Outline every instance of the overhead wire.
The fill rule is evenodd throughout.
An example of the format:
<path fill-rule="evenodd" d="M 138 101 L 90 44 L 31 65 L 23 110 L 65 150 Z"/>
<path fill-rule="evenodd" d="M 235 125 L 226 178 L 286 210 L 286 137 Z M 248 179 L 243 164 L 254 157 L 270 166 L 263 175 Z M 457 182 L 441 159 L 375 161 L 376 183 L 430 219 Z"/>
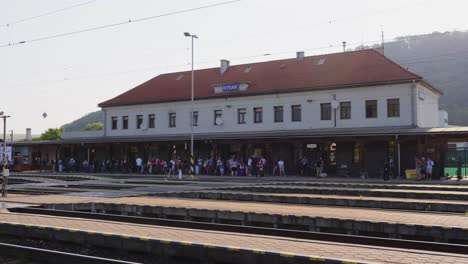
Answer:
<path fill-rule="evenodd" d="M 242 0 L 233 0 L 229 1 L 213 4 L 187 9 L 172 12 L 161 14 L 151 16 L 137 19 L 129 19 L 126 21 L 108 24 L 79 30 L 63 33 L 41 37 L 33 39 L 19 41 L 17 42 L 0 45 L 0 49 L 1 48 L 19 45 L 28 43 L 42 41 L 62 37 L 93 31 L 125 25 L 127 24 L 140 22 L 179 14 L 191 12 L 204 9 L 231 4 Z"/>
<path fill-rule="evenodd" d="M 98 0 L 92 0 L 78 4 L 73 5 L 65 7 L 55 10 L 25 18 L 16 20 L 14 21 L 3 24 L 0 25 L 0 28 L 5 27 L 10 27 L 13 25 L 19 24 L 24 22 L 40 18 L 46 16 L 61 12 L 75 8 L 90 4 L 97 1 Z"/>
<path fill-rule="evenodd" d="M 12 86 L 10 87 L 18 87 L 25 86 L 46 84 L 55 82 L 70 81 L 105 78 L 109 76 L 128 74 L 135 73 L 140 73 L 152 71 L 157 69 L 182 67 L 183 66 L 188 66 L 190 63 L 184 63 L 180 64 L 164 65 L 147 67 L 129 70 L 94 74 L 79 76 L 72 78 L 66 78 L 47 80 L 27 82 Z M 429 63 L 447 61 L 458 59 L 459 60 L 468 59 L 468 58 L 464 57 L 459 58 L 449 58 L 437 60 L 422 61 L 418 61 L 416 57 L 414 60 L 406 61 L 396 61 L 400 64 L 405 67 L 409 65 L 417 64 L 422 63 Z M 228 60 L 239 60 L 253 58 L 263 57 L 286 54 L 292 51 L 282 51 L 280 52 L 266 53 L 254 55 L 228 58 Z M 331 45 L 306 49 L 305 51 L 321 50 L 322 49 L 333 48 L 341 46 L 341 44 L 331 44 Z M 380 42 L 380 40 L 375 40 L 371 41 L 361 42 L 363 41 L 349 43 L 349 45 L 376 43 Z M 217 60 L 212 59 L 199 61 L 199 62 L 195 64 L 199 65 L 216 62 Z M 451 55 L 455 55 L 457 53 L 447 53 Z M 440 57 L 443 55 L 436 55 L 433 57 Z M 427 56 L 423 58 L 429 58 Z"/>

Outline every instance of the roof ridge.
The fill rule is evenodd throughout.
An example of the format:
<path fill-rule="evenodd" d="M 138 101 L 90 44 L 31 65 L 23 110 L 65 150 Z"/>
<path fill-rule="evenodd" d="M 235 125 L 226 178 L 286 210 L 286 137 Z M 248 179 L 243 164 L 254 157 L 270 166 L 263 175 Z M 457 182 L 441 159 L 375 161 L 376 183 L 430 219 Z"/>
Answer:
<path fill-rule="evenodd" d="M 342 52 L 337 52 L 305 56 L 303 60 L 311 59 L 315 57 L 319 57 L 344 54 L 358 53 L 372 51 L 379 53 L 382 57 L 382 55 L 373 48 L 368 48 L 370 49 L 357 50 Z M 245 66 L 256 65 L 266 63 L 272 63 L 284 61 L 292 61 L 296 60 L 296 57 L 291 57 L 289 58 L 279 59 L 264 61 L 245 63 L 230 65 L 230 69 L 232 67 L 240 67 Z M 179 74 L 190 73 L 191 73 L 191 70 L 188 70 L 184 71 L 173 72 L 163 73 L 153 78 L 157 78 L 158 76 Z M 208 70 L 219 69 L 219 67 L 210 67 L 208 68 L 204 68 L 196 69 L 195 72 L 199 71 Z M 396 64 L 402 68 L 401 66 L 394 62 L 389 60 L 395 64 Z M 407 70 L 403 68 L 404 70 L 409 71 Z M 233 59 L 229 59 L 227 60 L 231 60 Z"/>

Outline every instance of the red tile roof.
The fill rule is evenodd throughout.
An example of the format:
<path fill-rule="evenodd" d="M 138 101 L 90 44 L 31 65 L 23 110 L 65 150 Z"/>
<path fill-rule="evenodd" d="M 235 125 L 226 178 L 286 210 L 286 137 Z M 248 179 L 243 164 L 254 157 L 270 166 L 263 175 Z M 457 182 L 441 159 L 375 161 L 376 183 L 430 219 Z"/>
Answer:
<path fill-rule="evenodd" d="M 405 69 L 374 49 L 305 57 L 304 60 L 288 59 L 231 66 L 222 76 L 219 68 L 200 69 L 195 71 L 195 99 L 262 94 L 268 93 L 291 92 L 309 90 L 333 89 L 360 86 L 414 81 L 422 81 L 422 77 Z M 116 97 L 101 103 L 100 107 L 151 103 L 186 100 L 191 100 L 191 71 L 162 74 Z M 246 91 L 237 91 L 219 94 L 215 94 L 214 85 L 221 84 L 238 83 L 247 81 L 250 85 Z M 246 67 L 251 67 L 250 71 L 246 71 Z"/>

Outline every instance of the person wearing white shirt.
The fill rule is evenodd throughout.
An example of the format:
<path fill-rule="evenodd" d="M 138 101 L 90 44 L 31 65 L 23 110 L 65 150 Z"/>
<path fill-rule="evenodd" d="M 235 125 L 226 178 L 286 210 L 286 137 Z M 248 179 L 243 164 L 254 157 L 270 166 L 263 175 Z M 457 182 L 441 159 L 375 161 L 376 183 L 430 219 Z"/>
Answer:
<path fill-rule="evenodd" d="M 434 161 L 429 158 L 428 158 L 426 162 L 426 169 L 427 177 L 428 179 L 432 179 L 432 172 L 434 164 Z"/>
<path fill-rule="evenodd" d="M 279 176 L 285 176 L 284 164 L 284 160 L 280 159 L 278 162 L 279 174 Z"/>
<path fill-rule="evenodd" d="M 141 174 L 142 172 L 142 162 L 143 162 L 141 158 L 139 157 L 138 156 L 136 160 L 137 172 Z"/>

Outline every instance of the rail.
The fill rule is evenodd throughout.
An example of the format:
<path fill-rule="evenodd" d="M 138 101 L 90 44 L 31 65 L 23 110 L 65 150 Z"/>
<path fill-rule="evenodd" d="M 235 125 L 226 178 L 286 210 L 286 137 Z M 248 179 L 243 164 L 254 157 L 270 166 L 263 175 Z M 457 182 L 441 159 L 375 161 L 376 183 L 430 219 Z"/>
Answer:
<path fill-rule="evenodd" d="M 8 259 L 8 257 L 15 259 L 10 262 L 13 263 L 40 263 L 61 264 L 65 263 L 70 264 L 80 264 L 84 263 L 91 264 L 138 264 L 138 263 L 105 258 L 91 256 L 58 251 L 32 247 L 13 244 L 0 243 L 0 255 L 4 258 Z M 22 262 L 18 262 L 18 260 L 24 261 Z M 7 260 L 6 263 L 10 263 Z"/>

